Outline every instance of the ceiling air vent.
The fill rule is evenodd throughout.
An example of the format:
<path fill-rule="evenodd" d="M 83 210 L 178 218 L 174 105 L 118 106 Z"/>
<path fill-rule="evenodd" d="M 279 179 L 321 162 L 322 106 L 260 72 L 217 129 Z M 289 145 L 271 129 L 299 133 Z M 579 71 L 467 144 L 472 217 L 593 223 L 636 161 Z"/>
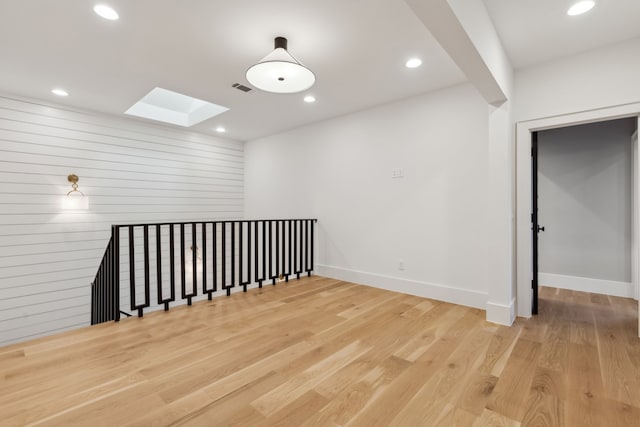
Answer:
<path fill-rule="evenodd" d="M 252 89 L 248 87 L 238 83 L 236 83 L 231 86 L 233 87 L 244 92 L 250 92 Z"/>

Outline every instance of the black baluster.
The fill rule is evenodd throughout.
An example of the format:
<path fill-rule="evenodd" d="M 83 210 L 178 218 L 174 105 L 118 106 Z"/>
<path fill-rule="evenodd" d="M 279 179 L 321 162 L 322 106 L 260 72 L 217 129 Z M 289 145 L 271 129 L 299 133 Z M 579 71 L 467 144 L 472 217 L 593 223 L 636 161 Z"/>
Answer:
<path fill-rule="evenodd" d="M 252 235 L 251 222 L 247 222 L 247 254 L 246 252 L 247 260 L 247 280 L 245 286 L 245 292 L 246 290 L 246 285 L 249 285 L 251 282 L 251 252 L 252 244 L 251 246 L 252 239 Z"/>
<path fill-rule="evenodd" d="M 133 226 L 129 226 L 129 265 L 130 287 L 130 294 L 131 310 L 133 311 L 138 310 L 138 316 L 142 317 L 143 313 L 141 308 L 139 309 L 136 304 L 136 296 L 135 275 L 135 271 L 134 234 L 134 230 Z"/>
<path fill-rule="evenodd" d="M 98 322 L 103 324 L 105 315 L 104 314 L 105 305 L 104 302 L 104 282 L 103 271 L 101 268 L 98 273 Z"/>
<path fill-rule="evenodd" d="M 181 223 L 179 228 L 180 230 L 180 251 L 181 281 L 181 298 L 184 300 L 186 297 L 186 279 L 185 256 L 185 227 L 183 223 Z"/>
<path fill-rule="evenodd" d="M 114 252 L 113 275 L 113 291 L 115 306 L 115 320 L 120 322 L 120 237 L 119 226 L 112 226 L 113 248 Z"/>
<path fill-rule="evenodd" d="M 212 294 L 207 288 L 207 234 L 206 230 L 207 228 L 207 224 L 203 222 L 201 225 L 202 229 L 202 284 L 203 296 L 206 292 L 208 296 L 208 300 L 212 300 Z"/>
<path fill-rule="evenodd" d="M 192 297 L 197 295 L 197 258 L 198 252 L 197 241 L 196 234 L 197 236 L 196 223 L 192 223 L 192 242 L 191 246 L 192 250 L 192 288 L 191 292 L 187 297 L 188 301 L 188 305 L 192 305 Z"/>
<path fill-rule="evenodd" d="M 143 233 L 144 239 L 143 243 L 144 255 L 144 269 L 145 291 L 145 302 L 150 301 L 150 274 L 149 251 L 149 232 L 148 225 L 143 225 Z"/>
<path fill-rule="evenodd" d="M 285 252 L 286 241 L 285 236 L 285 225 L 284 221 L 281 221 L 281 225 L 280 232 L 281 233 L 280 238 L 281 245 L 279 245 L 278 251 L 280 254 L 280 260 L 281 264 L 280 269 L 278 273 L 278 279 L 285 274 L 285 263 L 286 259 Z"/>
<path fill-rule="evenodd" d="M 300 277 L 300 271 L 298 268 L 299 264 L 298 245 L 298 225 L 299 221 L 298 220 L 294 220 L 294 251 L 293 249 L 294 255 L 294 271 L 296 274 L 296 278 L 299 279 Z"/>
<path fill-rule="evenodd" d="M 314 226 L 315 220 L 310 220 L 310 265 L 308 271 L 308 276 L 311 276 L 311 273 L 314 269 Z"/>
<path fill-rule="evenodd" d="M 97 324 L 97 313 L 96 292 L 96 281 L 94 280 L 91 284 L 91 325 L 93 325 Z"/>
<path fill-rule="evenodd" d="M 314 220 L 310 219 L 309 222 L 309 234 L 310 232 L 309 241 L 309 262 L 307 265 L 307 276 L 311 276 L 311 272 L 313 271 L 313 224 Z"/>
<path fill-rule="evenodd" d="M 275 275 L 269 278 L 273 279 L 272 280 L 272 284 L 275 285 L 280 273 L 279 268 L 279 254 L 280 250 L 279 246 L 280 240 L 279 225 L 279 221 L 275 221 Z"/>
<path fill-rule="evenodd" d="M 169 310 L 169 300 L 163 298 L 162 279 L 162 243 L 161 236 L 162 230 L 160 224 L 156 224 L 156 253 L 157 261 L 156 259 L 157 275 L 157 290 L 158 304 L 164 304 L 164 310 L 167 311 Z M 171 224 L 170 226 L 171 230 L 173 227 Z M 171 250 L 172 256 L 173 257 L 173 254 Z M 173 259 L 171 260 L 173 263 Z"/>
<path fill-rule="evenodd" d="M 217 292 L 217 275 L 218 271 L 217 264 L 217 227 L 218 223 L 214 222 L 212 225 L 212 238 L 213 242 L 212 251 L 212 265 L 213 287 L 213 292 Z"/>
<path fill-rule="evenodd" d="M 274 277 L 272 273 L 272 269 L 273 265 L 272 266 L 273 247 L 272 236 L 273 226 L 272 221 L 269 221 L 269 232 L 268 251 L 269 271 L 268 278 L 272 280 L 273 280 L 273 285 L 275 285 L 275 281 Z"/>
<path fill-rule="evenodd" d="M 243 292 L 247 292 L 247 285 L 243 279 L 243 256 L 244 258 L 243 244 L 244 232 L 243 234 L 244 222 L 240 220 L 239 225 L 239 233 L 238 231 L 239 247 L 238 251 L 239 255 L 238 268 L 239 283 L 243 288 Z"/>
<path fill-rule="evenodd" d="M 109 310 L 109 303 L 108 296 L 105 290 L 106 290 L 107 277 L 106 276 L 106 253 L 101 262 L 99 267 L 99 271 L 101 276 L 101 291 L 100 293 L 102 301 L 103 308 L 102 309 L 102 322 L 106 322 L 108 320 Z"/>
<path fill-rule="evenodd" d="M 175 239 L 174 224 L 169 224 L 170 237 L 170 278 L 171 294 L 172 302 L 175 298 Z"/>
<path fill-rule="evenodd" d="M 266 280 L 267 271 L 266 256 L 266 250 L 267 234 L 266 221 L 262 221 L 262 274 L 261 279 L 259 282 L 259 288 L 262 288 L 262 284 L 264 280 Z"/>
<path fill-rule="evenodd" d="M 236 238 L 235 227 L 236 224 L 233 220 L 231 223 L 231 286 L 229 287 L 235 287 L 236 270 L 235 253 L 236 255 L 235 246 L 235 242 Z"/>
<path fill-rule="evenodd" d="M 103 311 L 102 302 L 102 293 L 100 287 L 101 289 L 102 278 L 101 269 L 98 269 L 97 276 L 97 280 L 96 278 L 98 291 L 97 294 L 97 302 L 96 306 L 97 310 L 97 314 L 98 322 L 102 322 L 102 309 Z"/>
<path fill-rule="evenodd" d="M 259 282 L 259 221 L 254 221 L 254 229 L 255 233 L 254 238 L 254 261 L 255 269 L 254 278 L 254 282 L 260 283 L 260 288 L 262 281 Z"/>
<path fill-rule="evenodd" d="M 111 244 L 109 243 L 102 262 L 101 267 L 104 273 L 103 294 L 106 300 L 106 321 L 113 320 L 113 309 L 111 297 L 111 294 L 108 290 L 110 282 L 110 277 L 109 277 L 111 269 L 110 268 L 110 248 Z"/>
<path fill-rule="evenodd" d="M 286 256 L 286 236 L 285 223 L 286 222 L 282 221 L 281 228 L 281 244 L 280 248 L 281 264 L 281 268 L 279 273 L 279 277 L 285 275 L 286 269 L 285 270 Z"/>
<path fill-rule="evenodd" d="M 308 224 L 308 220 L 304 220 L 305 236 L 305 243 L 304 260 L 305 268 L 306 266 L 306 271 L 308 271 L 309 261 L 309 243 Z"/>
<path fill-rule="evenodd" d="M 287 220 L 288 226 L 288 244 L 287 248 L 288 256 L 288 267 L 286 276 L 286 280 L 288 283 L 289 279 L 289 276 L 293 273 L 292 262 L 292 222 L 291 220 Z"/>
<path fill-rule="evenodd" d="M 96 299 L 97 292 L 96 290 L 97 282 L 94 280 L 91 285 L 91 325 L 93 325 L 97 324 L 97 297 Z"/>
<path fill-rule="evenodd" d="M 230 295 L 230 287 L 227 287 L 226 278 L 226 222 L 222 222 L 222 258 L 221 262 L 222 272 L 222 288 L 226 290 L 227 297 Z"/>

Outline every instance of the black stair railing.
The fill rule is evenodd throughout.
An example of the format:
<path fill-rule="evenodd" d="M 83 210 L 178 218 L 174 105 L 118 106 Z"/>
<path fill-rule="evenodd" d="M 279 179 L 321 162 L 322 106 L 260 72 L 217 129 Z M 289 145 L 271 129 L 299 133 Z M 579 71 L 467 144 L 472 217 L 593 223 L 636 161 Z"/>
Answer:
<path fill-rule="evenodd" d="M 112 235 L 109 241 L 101 262 L 98 269 L 96 276 L 92 284 L 91 305 L 91 323 L 94 324 L 115 320 L 115 306 L 111 289 L 110 284 L 113 278 L 111 277 L 113 271 L 112 266 L 114 262 L 113 245 L 114 240 Z"/>
<path fill-rule="evenodd" d="M 129 300 L 128 309 L 142 317 L 146 309 L 152 309 L 156 305 L 168 312 L 171 303 L 176 303 L 177 296 L 191 306 L 194 298 L 206 295 L 210 301 L 216 292 L 225 290 L 228 297 L 234 287 L 241 287 L 245 293 L 249 285 L 256 284 L 261 288 L 266 281 L 274 285 L 280 280 L 289 281 L 290 276 L 298 278 L 305 273 L 310 276 L 314 268 L 314 230 L 317 219 L 273 219 L 269 220 L 246 220 L 116 225 L 112 225 L 112 234 L 92 285 L 92 325 L 120 319 L 121 315 L 131 316 L 121 309 L 121 302 Z M 121 285 L 126 295 L 121 296 Z"/>

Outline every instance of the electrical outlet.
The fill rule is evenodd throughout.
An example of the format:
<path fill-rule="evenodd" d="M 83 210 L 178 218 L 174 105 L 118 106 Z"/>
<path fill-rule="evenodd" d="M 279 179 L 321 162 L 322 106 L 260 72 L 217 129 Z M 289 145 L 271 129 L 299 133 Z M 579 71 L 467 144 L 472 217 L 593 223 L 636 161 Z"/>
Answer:
<path fill-rule="evenodd" d="M 393 169 L 392 172 L 391 176 L 393 179 L 402 178 L 404 177 L 404 171 L 401 169 L 400 169 L 396 168 L 398 169 Z"/>
<path fill-rule="evenodd" d="M 403 260 L 399 260 L 398 263 L 398 270 L 404 270 L 405 266 L 404 267 L 404 262 Z"/>

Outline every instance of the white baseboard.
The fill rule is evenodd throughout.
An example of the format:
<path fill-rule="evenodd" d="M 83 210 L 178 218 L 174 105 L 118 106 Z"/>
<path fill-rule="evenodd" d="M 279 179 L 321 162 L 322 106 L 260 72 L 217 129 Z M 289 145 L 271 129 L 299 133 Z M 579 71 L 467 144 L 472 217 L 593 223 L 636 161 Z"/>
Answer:
<path fill-rule="evenodd" d="M 500 304 L 491 302 L 487 302 L 486 312 L 487 314 L 486 320 L 490 322 L 508 326 L 512 325 L 515 319 L 516 315 L 515 310 L 515 305 L 516 301 L 514 297 L 511 301 L 509 305 Z"/>
<path fill-rule="evenodd" d="M 547 273 L 539 273 L 538 282 L 540 286 L 547 286 L 570 290 L 574 290 L 614 296 L 621 297 L 634 298 L 635 292 L 631 283 L 588 278 Z"/>
<path fill-rule="evenodd" d="M 486 309 L 487 293 L 436 284 L 376 274 L 337 267 L 324 265 L 316 265 L 315 273 L 322 276 L 397 292 L 438 300 L 485 310 Z"/>

